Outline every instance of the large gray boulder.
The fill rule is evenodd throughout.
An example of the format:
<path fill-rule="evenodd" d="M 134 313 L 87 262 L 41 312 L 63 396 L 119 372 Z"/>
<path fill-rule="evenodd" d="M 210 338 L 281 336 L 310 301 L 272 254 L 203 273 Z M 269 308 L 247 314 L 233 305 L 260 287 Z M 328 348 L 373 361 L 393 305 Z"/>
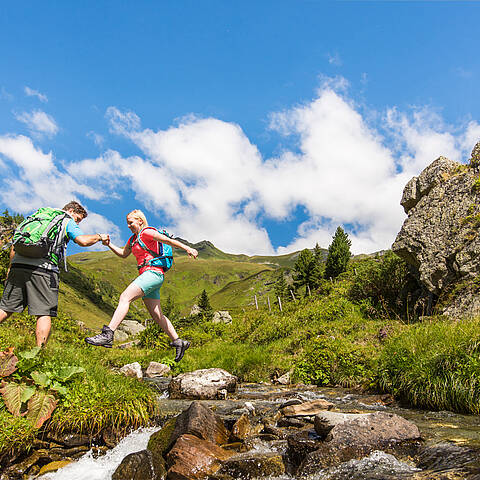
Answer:
<path fill-rule="evenodd" d="M 473 169 L 444 157 L 439 157 L 418 176 L 411 179 L 405 187 L 401 203 L 408 215 L 392 247 L 393 251 L 411 265 L 421 285 L 431 294 L 431 298 L 435 299 L 447 290 L 466 282 L 473 281 L 480 273 L 480 182 L 478 182 L 478 173 Z M 480 313 L 480 303 L 477 296 L 464 291 L 443 303 L 441 313 L 452 316 L 462 316 Z M 425 310 L 423 314 L 431 314 Z"/>
<path fill-rule="evenodd" d="M 320 442 L 314 451 L 306 455 L 299 468 L 298 472 L 300 477 L 318 472 L 321 468 L 327 468 L 354 459 L 360 459 L 376 450 L 391 450 L 406 442 L 420 439 L 420 433 L 416 425 L 397 415 L 383 412 L 376 412 L 352 418 L 334 426 L 324 441 Z"/>
<path fill-rule="evenodd" d="M 228 392 L 235 392 L 237 385 L 237 377 L 222 369 L 218 368 L 212 368 L 210 369 L 203 369 L 185 373 L 173 378 L 169 385 L 169 390 L 170 398 L 214 399 L 221 395 L 220 390 L 225 390 Z"/>
<path fill-rule="evenodd" d="M 340 425 L 353 420 L 361 417 L 366 414 L 357 414 L 336 412 L 324 411 L 317 414 L 314 419 L 314 427 L 316 432 L 321 438 L 325 438 L 336 425 Z"/>

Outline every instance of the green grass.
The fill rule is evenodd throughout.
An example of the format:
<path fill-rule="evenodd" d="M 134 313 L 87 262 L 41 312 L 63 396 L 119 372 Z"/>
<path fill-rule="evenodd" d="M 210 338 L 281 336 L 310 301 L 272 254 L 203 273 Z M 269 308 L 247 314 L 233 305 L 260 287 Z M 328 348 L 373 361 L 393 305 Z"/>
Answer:
<path fill-rule="evenodd" d="M 409 404 L 420 408 L 450 410 L 476 414 L 480 414 L 480 318 L 454 322 L 443 319 L 438 319 L 412 326 L 388 342 L 381 355 L 378 371 L 379 384 L 384 389 L 391 392 Z"/>
<path fill-rule="evenodd" d="M 285 304 L 283 314 L 275 307 L 271 313 L 265 306 L 261 310 L 249 309 L 244 313 L 234 316 L 233 323 L 216 325 L 203 321 L 197 324 L 187 325 L 179 329 L 182 335 L 192 340 L 194 347 L 190 349 L 182 364 L 182 369 L 206 368 L 216 366 L 224 368 L 236 375 L 243 381 L 255 381 L 268 380 L 272 375 L 292 370 L 296 380 L 323 385 L 338 385 L 347 386 L 371 384 L 381 347 L 377 336 L 380 329 L 390 322 L 380 319 L 375 320 L 363 318 L 359 308 L 341 295 L 340 288 L 325 296 L 309 298 Z M 317 353 L 318 349 L 335 352 L 320 364 Z M 329 372 L 328 378 L 319 371 Z"/>

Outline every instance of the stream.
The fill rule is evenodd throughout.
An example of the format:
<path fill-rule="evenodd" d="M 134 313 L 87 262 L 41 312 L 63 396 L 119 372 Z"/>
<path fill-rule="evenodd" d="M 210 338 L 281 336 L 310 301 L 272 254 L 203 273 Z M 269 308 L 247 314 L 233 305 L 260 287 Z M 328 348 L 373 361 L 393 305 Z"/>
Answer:
<path fill-rule="evenodd" d="M 444 411 L 434 412 L 403 408 L 395 404 L 385 405 L 381 396 L 361 394 L 338 388 L 326 388 L 307 386 L 281 386 L 265 384 L 241 384 L 236 393 L 225 400 L 207 400 L 203 402 L 224 418 L 238 417 L 245 409 L 245 403 L 253 405 L 257 416 L 269 411 L 290 399 L 297 398 L 305 402 L 318 399 L 324 399 L 334 404 L 334 410 L 345 413 L 365 413 L 379 411 L 397 414 L 416 424 L 421 432 L 425 447 L 432 447 L 431 451 L 437 458 L 431 459 L 430 463 L 443 471 L 446 467 L 453 476 L 423 477 L 414 475 L 421 470 L 411 461 L 403 460 L 381 451 L 376 451 L 361 460 L 351 460 L 329 469 L 309 476 L 307 480 L 377 480 L 420 478 L 427 480 L 431 478 L 461 479 L 466 477 L 455 476 L 455 468 L 460 466 L 468 460 L 472 464 L 472 458 L 467 453 L 469 447 L 476 449 L 480 448 L 480 416 L 465 415 Z M 118 445 L 103 456 L 95 458 L 90 451 L 78 460 L 57 471 L 41 476 L 45 480 L 110 480 L 114 471 L 126 455 L 146 448 L 149 437 L 160 427 L 137 430 L 122 440 Z M 159 404 L 164 417 L 168 418 L 178 414 L 189 406 L 192 400 L 174 400 L 167 398 L 168 379 L 158 378 L 150 380 L 159 391 Z M 252 449 L 265 453 L 273 450 L 280 451 L 286 447 L 286 442 L 267 442 L 257 439 L 251 445 Z M 478 462 L 479 474 L 468 478 L 480 480 L 480 458 L 474 457 L 473 462 Z M 282 475 L 274 480 L 289 480 L 296 477 Z"/>

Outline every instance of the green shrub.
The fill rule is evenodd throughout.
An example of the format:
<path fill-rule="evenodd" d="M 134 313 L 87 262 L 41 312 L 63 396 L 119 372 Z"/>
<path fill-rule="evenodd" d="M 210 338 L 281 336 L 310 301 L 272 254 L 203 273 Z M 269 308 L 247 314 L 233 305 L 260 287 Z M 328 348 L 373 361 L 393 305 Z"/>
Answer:
<path fill-rule="evenodd" d="M 375 360 L 364 348 L 333 336 L 321 336 L 312 341 L 305 350 L 300 360 L 295 365 L 294 376 L 305 383 L 312 383 L 321 386 L 329 385 L 333 386 L 338 385 L 345 387 L 368 384 L 373 376 Z"/>
<path fill-rule="evenodd" d="M 378 258 L 364 260 L 355 264 L 355 272 L 348 293 L 349 298 L 363 306 L 364 313 L 371 317 L 379 315 L 386 317 L 399 317 L 408 319 L 412 312 L 418 289 L 418 284 L 411 274 L 405 261 L 391 251 L 387 251 L 384 255 Z"/>
<path fill-rule="evenodd" d="M 158 324 L 152 321 L 147 326 L 138 336 L 140 342 L 140 346 L 144 348 L 153 349 L 164 349 L 168 348 L 170 341 Z"/>

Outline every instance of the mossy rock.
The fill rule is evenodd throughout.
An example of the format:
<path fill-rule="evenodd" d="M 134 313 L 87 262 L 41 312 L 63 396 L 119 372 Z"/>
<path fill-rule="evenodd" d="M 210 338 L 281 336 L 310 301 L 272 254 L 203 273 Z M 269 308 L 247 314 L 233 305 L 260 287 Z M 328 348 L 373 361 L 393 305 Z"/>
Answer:
<path fill-rule="evenodd" d="M 151 436 L 148 444 L 147 449 L 151 451 L 155 462 L 158 458 L 158 460 L 163 459 L 165 454 L 167 454 L 171 447 L 171 438 L 173 433 L 175 429 L 177 418 L 175 417 L 166 421 L 162 428 Z"/>

